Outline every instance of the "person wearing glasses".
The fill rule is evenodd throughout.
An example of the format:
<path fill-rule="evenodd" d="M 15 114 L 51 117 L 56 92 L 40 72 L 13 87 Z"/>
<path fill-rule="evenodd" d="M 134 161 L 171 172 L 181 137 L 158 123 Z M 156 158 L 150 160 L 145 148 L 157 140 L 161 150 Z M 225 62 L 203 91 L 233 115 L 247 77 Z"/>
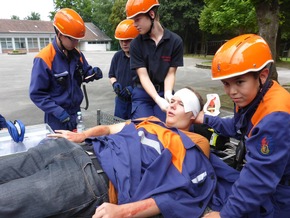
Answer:
<path fill-rule="evenodd" d="M 83 20 L 77 12 L 68 8 L 63 8 L 56 13 L 53 22 L 54 29 L 56 34 L 55 39 L 39 52 L 34 59 L 33 64 L 29 91 L 30 97 L 34 104 L 44 112 L 44 122 L 48 124 L 53 130 L 58 129 L 74 130 L 76 127 L 76 122 L 77 112 L 80 111 L 80 106 L 84 97 L 81 87 L 81 83 L 101 79 L 103 75 L 99 67 L 93 67 L 89 65 L 83 53 L 77 49 L 78 43 L 85 35 L 86 28 Z"/>

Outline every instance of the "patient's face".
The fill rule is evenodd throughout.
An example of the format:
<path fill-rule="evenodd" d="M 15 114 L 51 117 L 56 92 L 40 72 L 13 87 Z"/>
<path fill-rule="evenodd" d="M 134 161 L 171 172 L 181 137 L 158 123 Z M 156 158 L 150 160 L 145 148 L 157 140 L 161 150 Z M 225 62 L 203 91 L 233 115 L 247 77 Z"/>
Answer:
<path fill-rule="evenodd" d="M 183 102 L 181 100 L 178 96 L 174 96 L 171 100 L 170 106 L 168 107 L 167 112 L 166 122 L 167 126 L 171 127 L 175 127 L 178 128 L 182 130 L 188 130 L 189 127 L 191 123 L 191 119 L 193 115 L 191 111 L 186 113 L 185 114 Z"/>

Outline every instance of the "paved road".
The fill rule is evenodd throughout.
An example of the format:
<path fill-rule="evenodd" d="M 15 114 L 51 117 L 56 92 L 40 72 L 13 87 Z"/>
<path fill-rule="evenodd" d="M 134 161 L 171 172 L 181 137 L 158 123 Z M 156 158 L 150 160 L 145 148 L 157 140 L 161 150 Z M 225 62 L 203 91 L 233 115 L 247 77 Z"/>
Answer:
<path fill-rule="evenodd" d="M 31 101 L 28 94 L 31 70 L 34 57 L 37 53 L 30 53 L 25 55 L 14 55 L 0 54 L 0 89 L 2 94 L 0 96 L 0 113 L 10 120 L 20 119 L 27 125 L 33 125 L 43 123 L 43 112 L 34 105 Z M 103 79 L 90 83 L 86 85 L 90 103 L 88 111 L 83 111 L 85 119 L 89 127 L 95 124 L 97 108 L 105 112 L 113 114 L 114 104 L 114 93 L 107 77 L 111 59 L 115 52 L 84 52 L 85 55 L 89 63 L 93 66 L 99 66 L 102 70 L 104 75 Z M 196 68 L 196 64 L 204 61 L 202 59 L 184 57 L 184 62 L 185 66 L 178 69 L 175 90 L 187 86 L 191 86 L 200 92 L 205 99 L 206 93 L 223 93 L 220 81 L 211 81 L 210 76 L 210 70 L 206 69 Z M 286 69 L 278 68 L 279 80 L 281 84 L 290 83 L 290 71 Z M 228 115 L 229 113 L 223 110 L 222 115 Z"/>

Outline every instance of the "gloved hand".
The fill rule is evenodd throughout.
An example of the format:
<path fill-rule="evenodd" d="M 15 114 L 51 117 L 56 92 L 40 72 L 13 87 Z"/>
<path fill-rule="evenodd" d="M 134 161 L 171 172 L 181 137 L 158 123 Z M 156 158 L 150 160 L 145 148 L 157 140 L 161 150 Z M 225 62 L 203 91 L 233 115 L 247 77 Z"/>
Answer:
<path fill-rule="evenodd" d="M 93 71 L 95 74 L 94 78 L 95 80 L 99 80 L 99 79 L 103 78 L 103 74 L 100 68 L 96 67 L 95 68 L 94 66 Z"/>
<path fill-rule="evenodd" d="M 66 127 L 66 130 L 74 131 L 76 128 L 76 122 L 75 122 L 72 120 L 69 121 L 65 123 Z"/>
<path fill-rule="evenodd" d="M 0 129 L 8 127 L 6 125 L 6 120 L 0 113 Z"/>
<path fill-rule="evenodd" d="M 158 95 L 157 95 L 154 100 L 155 100 L 156 104 L 161 108 L 161 110 L 165 112 L 169 106 L 169 105 L 168 101 Z"/>
<path fill-rule="evenodd" d="M 164 96 L 166 100 L 170 103 L 171 101 L 172 96 L 173 98 L 172 91 L 173 90 L 169 90 L 165 92 Z"/>
<path fill-rule="evenodd" d="M 116 81 L 112 84 L 114 92 L 118 95 L 119 95 L 122 89 L 122 88 L 121 84 Z"/>
<path fill-rule="evenodd" d="M 70 115 L 65 111 L 64 110 L 58 118 L 62 123 L 65 123 L 70 121 Z"/>
<path fill-rule="evenodd" d="M 84 79 L 85 82 L 89 82 L 95 80 L 101 79 L 103 76 L 102 71 L 99 69 L 101 68 L 95 67 L 94 68 L 90 70 L 89 76 L 86 76 Z"/>
<path fill-rule="evenodd" d="M 120 92 L 120 96 L 127 99 L 131 97 L 133 89 L 133 87 L 131 86 L 127 86 Z"/>

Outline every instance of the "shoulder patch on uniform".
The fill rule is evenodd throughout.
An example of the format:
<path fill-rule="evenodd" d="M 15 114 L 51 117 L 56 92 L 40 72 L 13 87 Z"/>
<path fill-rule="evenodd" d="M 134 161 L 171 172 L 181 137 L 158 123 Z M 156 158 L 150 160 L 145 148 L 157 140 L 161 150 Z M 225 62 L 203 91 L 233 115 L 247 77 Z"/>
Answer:
<path fill-rule="evenodd" d="M 271 155 L 273 153 L 274 149 L 274 144 L 272 138 L 268 136 L 263 136 L 265 137 L 262 137 L 257 147 L 257 149 L 260 154 L 265 156 L 266 155 Z"/>

